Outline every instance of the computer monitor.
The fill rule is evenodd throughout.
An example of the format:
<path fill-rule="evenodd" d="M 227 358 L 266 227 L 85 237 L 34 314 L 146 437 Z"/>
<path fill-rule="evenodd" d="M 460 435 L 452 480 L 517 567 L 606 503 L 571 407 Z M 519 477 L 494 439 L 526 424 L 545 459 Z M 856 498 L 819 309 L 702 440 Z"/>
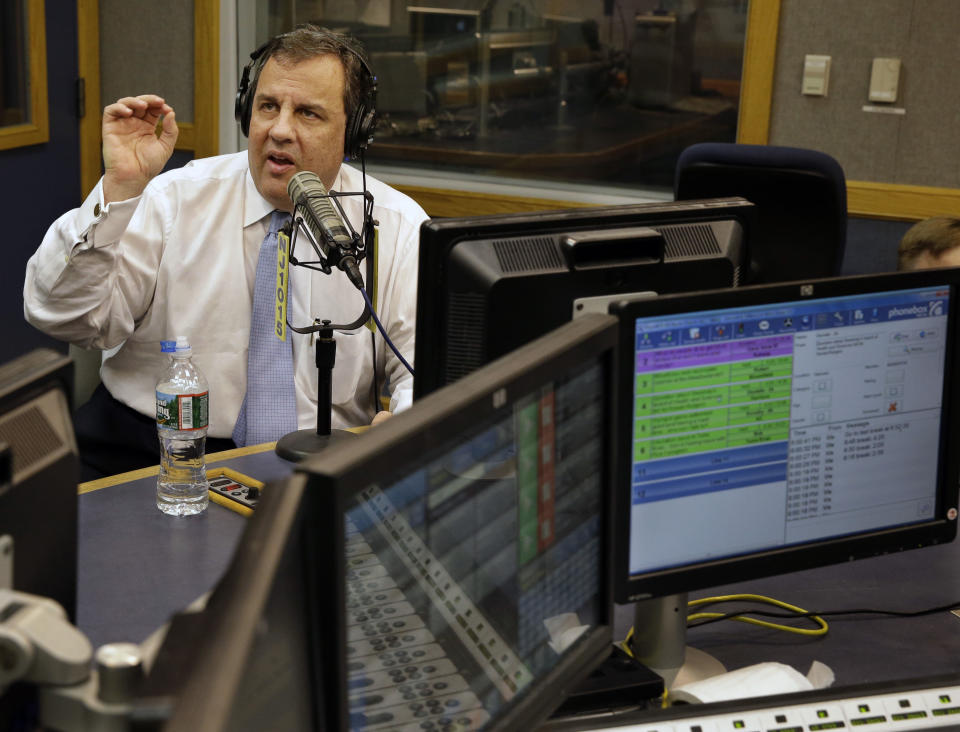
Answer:
<path fill-rule="evenodd" d="M 410 32 L 418 48 L 433 50 L 448 45 L 475 46 L 475 37 L 480 31 L 481 11 L 477 9 L 443 7 L 423 5 L 414 6 L 408 5 L 406 9 L 409 17 Z"/>
<path fill-rule="evenodd" d="M 229 570 L 202 614 L 175 619 L 134 710 L 135 729 L 195 730 L 296 729 L 457 729 L 512 730 L 535 726 L 563 701 L 564 694 L 609 654 L 612 632 L 609 543 L 616 318 L 599 314 L 564 327 L 394 417 L 343 449 L 329 449 L 297 466 L 300 472 L 285 483 L 266 487 Z"/>
<path fill-rule="evenodd" d="M 598 297 L 630 293 L 658 294 L 737 286 L 744 263 L 754 207 L 742 198 L 638 204 L 620 206 L 430 220 L 421 226 L 415 362 L 415 398 L 420 398 L 572 319 L 575 309 Z"/>
<path fill-rule="evenodd" d="M 73 368 L 69 356 L 43 348 L 31 351 L 0 366 L 0 444 L 9 449 L 0 458 L 0 586 L 51 598 L 63 606 L 72 622 L 76 620 L 77 546 L 77 485 L 79 477 L 78 451 L 74 433 L 70 406 L 73 388 Z"/>
<path fill-rule="evenodd" d="M 614 501 L 616 521 L 615 596 L 618 602 L 636 602 L 719 585 L 951 541 L 957 528 L 958 445 L 957 333 L 960 269 L 841 278 L 669 297 L 614 305 L 621 329 L 618 487 Z M 683 654 L 674 649 L 658 649 L 675 661 Z M 649 627 L 650 621 L 638 621 L 635 631 Z M 660 628 L 660 636 L 684 637 Z"/>
<path fill-rule="evenodd" d="M 49 598 L 60 604 L 72 622 L 76 622 L 78 513 L 77 485 L 79 476 L 78 450 L 74 434 L 70 407 L 73 390 L 73 368 L 69 356 L 42 347 L 26 353 L 0 366 L 0 587 Z M 37 690 L 35 686 L 20 681 L 0 691 L 0 729 L 31 729 L 36 722 Z M 11 656 L 15 669 L 17 653 Z"/>

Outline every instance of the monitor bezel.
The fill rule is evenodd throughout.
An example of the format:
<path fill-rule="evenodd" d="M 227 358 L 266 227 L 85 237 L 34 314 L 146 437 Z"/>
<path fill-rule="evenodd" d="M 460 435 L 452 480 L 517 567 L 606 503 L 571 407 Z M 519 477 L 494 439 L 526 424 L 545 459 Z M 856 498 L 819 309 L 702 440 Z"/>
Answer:
<path fill-rule="evenodd" d="M 550 689 L 546 695 L 529 688 L 515 706 L 484 729 L 511 730 L 534 725 L 544 720 L 588 673 L 609 655 L 612 638 L 613 616 L 610 557 L 611 553 L 610 483 L 612 476 L 617 320 L 607 315 L 591 315 L 570 323 L 416 403 L 412 409 L 397 415 L 356 441 L 313 457 L 297 467 L 309 477 L 308 491 L 324 494 L 328 509 L 317 517 L 316 534 L 327 537 L 330 567 L 337 578 L 324 598 L 325 616 L 335 619 L 326 636 L 340 643 L 335 658 L 336 668 L 327 667 L 327 692 L 338 704 L 327 704 L 329 729 L 347 730 L 349 715 L 347 697 L 345 563 L 343 518 L 355 495 L 375 481 L 380 470 L 391 476 L 396 464 L 416 464 L 418 456 L 458 431 L 470 430 L 478 423 L 512 405 L 511 394 L 524 395 L 548 382 L 551 374 L 597 358 L 607 374 L 605 441 L 607 449 L 602 509 L 605 565 L 601 574 L 601 608 L 605 618 L 580 638 L 574 650 L 540 681 L 539 690 Z"/>
<path fill-rule="evenodd" d="M 838 563 L 953 541 L 957 531 L 957 520 L 947 517 L 952 508 L 956 514 L 960 456 L 946 448 L 960 439 L 960 389 L 954 388 L 950 375 L 957 364 L 956 354 L 960 313 L 960 268 L 861 275 L 664 296 L 652 299 L 611 303 L 609 311 L 619 317 L 620 341 L 618 425 L 614 538 L 621 550 L 614 555 L 614 596 L 617 603 L 633 602 Z M 855 295 L 876 291 L 934 287 L 950 287 L 946 359 L 944 370 L 944 411 L 946 418 L 941 427 L 936 516 L 932 520 L 909 526 L 900 526 L 838 538 L 648 572 L 631 576 L 629 570 L 631 475 L 635 318 L 799 300 Z"/>

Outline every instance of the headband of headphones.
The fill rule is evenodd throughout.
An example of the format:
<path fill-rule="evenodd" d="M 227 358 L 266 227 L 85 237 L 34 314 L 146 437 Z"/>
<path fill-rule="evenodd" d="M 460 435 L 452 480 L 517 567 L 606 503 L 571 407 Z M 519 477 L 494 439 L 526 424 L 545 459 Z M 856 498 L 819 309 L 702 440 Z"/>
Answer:
<path fill-rule="evenodd" d="M 362 54 L 342 41 L 329 31 L 320 31 L 336 42 L 337 47 L 350 52 L 359 62 L 366 75 L 366 81 L 356 106 L 346 122 L 344 141 L 344 154 L 346 158 L 357 159 L 372 141 L 376 118 L 376 96 L 377 86 L 376 79 Z M 269 40 L 250 54 L 251 60 L 243 69 L 235 101 L 235 118 L 239 122 L 243 135 L 248 137 L 254 97 L 262 68 L 280 45 L 280 41 L 286 34 L 281 34 Z"/>

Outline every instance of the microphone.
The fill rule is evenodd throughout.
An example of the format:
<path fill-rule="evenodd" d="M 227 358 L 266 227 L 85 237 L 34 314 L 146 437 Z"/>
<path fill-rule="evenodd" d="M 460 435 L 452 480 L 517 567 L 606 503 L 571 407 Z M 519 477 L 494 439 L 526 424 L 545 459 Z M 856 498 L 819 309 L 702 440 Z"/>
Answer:
<path fill-rule="evenodd" d="M 287 191 L 292 203 L 303 212 L 303 221 L 312 234 L 325 259 L 346 273 L 351 282 L 359 289 L 363 289 L 364 285 L 357 261 L 357 254 L 353 238 L 330 200 L 327 190 L 317 175 L 309 171 L 299 171 L 288 182 Z"/>

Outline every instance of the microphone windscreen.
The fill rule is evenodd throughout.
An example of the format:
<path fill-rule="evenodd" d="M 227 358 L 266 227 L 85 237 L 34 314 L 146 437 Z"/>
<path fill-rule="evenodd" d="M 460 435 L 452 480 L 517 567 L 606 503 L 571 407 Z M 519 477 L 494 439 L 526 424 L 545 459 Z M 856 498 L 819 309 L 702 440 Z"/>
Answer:
<path fill-rule="evenodd" d="M 327 191 L 322 182 L 316 174 L 310 171 L 300 171 L 291 177 L 288 182 L 287 191 L 292 203 L 296 205 L 300 204 L 304 197 L 319 195 L 323 196 L 327 195 Z"/>

